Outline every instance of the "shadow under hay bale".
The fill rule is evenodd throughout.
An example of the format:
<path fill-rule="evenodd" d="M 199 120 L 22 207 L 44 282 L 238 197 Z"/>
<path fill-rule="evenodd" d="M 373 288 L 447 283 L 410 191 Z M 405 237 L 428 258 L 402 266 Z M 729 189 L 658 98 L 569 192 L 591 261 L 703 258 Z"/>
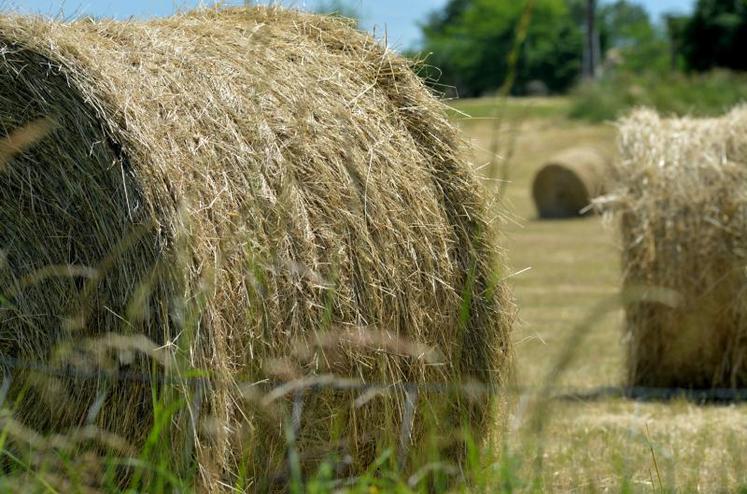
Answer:
<path fill-rule="evenodd" d="M 0 17 L 0 84 L 3 94 L 0 129 L 6 134 L 44 116 L 58 122 L 53 132 L 0 169 L 0 288 L 0 352 L 3 357 L 71 370 L 70 375 L 45 374 L 42 369 L 16 373 L 11 398 L 19 400 L 18 421 L 43 431 L 58 431 L 91 423 L 140 445 L 153 426 L 153 393 L 187 403 L 169 421 L 174 467 L 197 460 L 202 485 L 211 491 L 233 482 L 241 469 L 251 485 L 260 486 L 284 467 L 294 396 L 305 404 L 294 442 L 309 468 L 341 443 L 351 472 L 364 468 L 404 430 L 409 451 L 420 451 L 429 427 L 458 432 L 465 421 L 481 439 L 497 421 L 494 393 L 509 377 L 512 304 L 496 270 L 501 262 L 479 188 L 441 104 L 434 99 L 405 61 L 342 21 L 273 8 L 204 10 L 149 22 L 82 21 L 65 24 L 17 16 Z M 271 383 L 320 377 L 388 385 L 388 391 L 362 399 L 350 390 L 269 394 Z M 474 395 L 420 393 L 412 424 L 402 427 L 409 397 L 399 385 L 404 382 L 452 385 L 479 383 L 490 392 Z M 456 461 L 464 455 L 463 444 L 446 448 Z M 190 369 L 202 370 L 200 379 L 189 378 Z M 121 379 L 130 374 L 149 379 Z"/>
<path fill-rule="evenodd" d="M 698 389 L 688 388 L 642 387 L 616 387 L 604 386 L 585 391 L 578 391 L 562 392 L 553 396 L 553 400 L 572 402 L 598 402 L 622 398 L 645 402 L 665 402 L 685 400 L 700 405 L 730 405 L 747 402 L 747 390 L 730 388 L 702 388 Z"/>
<path fill-rule="evenodd" d="M 741 107 L 719 119 L 662 119 L 652 111 L 638 111 L 620 123 L 621 160 L 614 170 L 614 185 L 606 206 L 620 215 L 623 247 L 623 290 L 643 292 L 643 296 L 628 302 L 625 308 L 628 346 L 628 386 L 704 389 L 747 387 L 747 307 L 744 296 L 747 285 L 744 268 L 747 257 L 744 241 L 747 236 L 747 197 L 743 191 L 747 179 L 747 108 Z M 662 300 L 646 296 L 664 290 L 672 291 L 677 296 Z"/>
<path fill-rule="evenodd" d="M 558 154 L 546 163 L 535 176 L 532 187 L 533 198 L 540 218 L 547 219 L 557 219 L 579 217 L 592 211 L 588 208 L 592 199 L 604 193 L 604 182 L 610 166 L 609 159 L 600 151 L 593 148 L 579 147 L 566 150 Z"/>

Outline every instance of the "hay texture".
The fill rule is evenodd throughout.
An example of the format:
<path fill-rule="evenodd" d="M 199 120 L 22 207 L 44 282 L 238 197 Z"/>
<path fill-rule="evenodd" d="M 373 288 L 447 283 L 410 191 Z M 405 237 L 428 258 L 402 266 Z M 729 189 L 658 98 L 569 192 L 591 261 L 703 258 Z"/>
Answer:
<path fill-rule="evenodd" d="M 540 218 L 552 219 L 577 217 L 589 213 L 592 199 L 604 193 L 604 183 L 610 167 L 610 160 L 600 151 L 591 147 L 576 147 L 561 152 L 548 161 L 535 176 L 532 187 L 533 198 Z"/>
<path fill-rule="evenodd" d="M 637 111 L 620 123 L 621 160 L 615 169 L 614 186 L 609 203 L 620 215 L 622 229 L 624 288 L 631 294 L 626 309 L 629 384 L 639 386 L 700 388 L 742 387 L 747 386 L 747 316 L 745 264 L 747 257 L 747 108 L 741 107 L 718 119 L 664 119 L 649 110 Z"/>
<path fill-rule="evenodd" d="M 290 416 L 291 387 L 267 396 L 271 382 L 336 378 L 393 385 L 389 394 L 365 397 L 319 389 L 300 395 L 304 406 L 296 443 L 304 462 L 312 463 L 338 446 L 350 469 L 360 469 L 374 458 L 387 436 L 409 431 L 410 452 L 421 447 L 428 419 L 447 435 L 466 420 L 482 438 L 493 421 L 493 402 L 488 396 L 420 395 L 414 421 L 402 429 L 405 397 L 398 383 L 482 383 L 495 390 L 507 377 L 512 304 L 495 274 L 500 262 L 477 184 L 461 154 L 461 145 L 439 104 L 403 60 L 343 21 L 272 8 L 205 10 L 148 22 L 81 21 L 64 23 L 14 16 L 0 18 L 0 126 L 6 135 L 39 118 L 51 118 L 56 125 L 44 139 L 5 164 L 0 175 L 0 246 L 3 250 L 0 284 L 4 291 L 0 322 L 2 356 L 58 364 L 88 373 L 102 369 L 125 376 L 154 373 L 160 392 L 176 394 L 190 405 L 170 419 L 175 451 L 198 460 L 205 485 L 230 484 L 241 464 L 254 485 L 284 469 L 288 437 L 283 417 Z M 106 400 L 93 422 L 140 445 L 153 423 L 152 387 L 147 380 L 85 379 L 29 372 L 16 388 L 28 389 L 17 414 L 20 421 L 43 431 L 83 425 L 102 386 Z M 184 369 L 204 371 L 197 388 Z"/>

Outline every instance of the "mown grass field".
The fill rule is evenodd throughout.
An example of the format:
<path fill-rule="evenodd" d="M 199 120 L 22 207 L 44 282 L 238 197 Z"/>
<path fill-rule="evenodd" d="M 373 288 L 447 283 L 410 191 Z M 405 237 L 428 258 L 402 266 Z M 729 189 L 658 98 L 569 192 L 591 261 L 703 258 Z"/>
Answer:
<path fill-rule="evenodd" d="M 454 104 L 458 109 L 482 117 L 473 120 L 455 117 L 474 149 L 475 164 L 482 170 L 489 169 L 491 140 L 499 129 L 499 152 L 505 153 L 513 136 L 514 151 L 508 163 L 505 201 L 509 216 L 503 227 L 504 241 L 515 276 L 510 281 L 520 308 L 521 321 L 514 333 L 518 384 L 528 390 L 513 412 L 505 442 L 519 489 L 541 485 L 545 491 L 576 492 L 620 491 L 631 492 L 731 492 L 747 489 L 747 456 L 747 405 L 700 405 L 683 399 L 666 402 L 645 402 L 615 398 L 551 400 L 541 414 L 545 424 L 540 433 L 530 433 L 529 407 L 524 406 L 531 392 L 544 384 L 550 371 L 562 356 L 569 354 L 573 357 L 556 384 L 555 394 L 572 390 L 591 391 L 607 386 L 620 386 L 624 378 L 624 346 L 622 330 L 622 309 L 616 308 L 594 319 L 587 327 L 579 328 L 600 307 L 609 303 L 618 292 L 620 272 L 618 247 L 614 223 L 606 224 L 598 217 L 565 221 L 538 221 L 530 196 L 531 179 L 544 160 L 559 150 L 576 145 L 592 144 L 614 150 L 615 130 L 611 124 L 590 125 L 565 119 L 566 100 L 509 100 L 499 126 L 492 120 L 494 100 L 463 101 Z"/>

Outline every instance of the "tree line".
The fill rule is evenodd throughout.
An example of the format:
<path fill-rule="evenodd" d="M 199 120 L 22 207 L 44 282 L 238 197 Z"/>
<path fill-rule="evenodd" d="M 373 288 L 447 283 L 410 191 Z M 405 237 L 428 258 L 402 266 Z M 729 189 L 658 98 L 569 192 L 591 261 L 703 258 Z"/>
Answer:
<path fill-rule="evenodd" d="M 426 75 L 441 84 L 455 88 L 460 96 L 478 96 L 494 92 L 510 78 L 514 95 L 536 92 L 564 93 L 579 81 L 582 75 L 585 32 L 589 24 L 587 0 L 449 0 L 442 9 L 432 12 L 421 25 L 423 40 L 421 56 L 427 60 Z M 630 0 L 617 0 L 599 5 L 593 10 L 597 46 L 602 64 L 601 71 L 624 71 L 639 73 L 671 71 L 696 72 L 719 68 L 747 72 L 747 57 L 742 52 L 747 46 L 747 0 L 698 0 L 693 13 L 687 16 L 666 15 L 663 23 L 655 23 L 642 6 Z"/>

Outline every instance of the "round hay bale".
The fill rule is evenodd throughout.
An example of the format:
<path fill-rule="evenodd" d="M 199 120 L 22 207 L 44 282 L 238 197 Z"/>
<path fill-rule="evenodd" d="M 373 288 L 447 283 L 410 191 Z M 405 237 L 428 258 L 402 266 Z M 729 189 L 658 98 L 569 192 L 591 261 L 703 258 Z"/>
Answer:
<path fill-rule="evenodd" d="M 481 438 L 495 421 L 493 393 L 435 395 L 437 386 L 479 382 L 494 391 L 508 379 L 512 303 L 496 272 L 501 263 L 478 185 L 462 155 L 460 143 L 442 108 L 404 61 L 343 21 L 273 8 L 202 10 L 148 22 L 81 21 L 62 23 L 16 16 L 0 17 L 0 85 L 3 90 L 0 125 L 6 134 L 42 117 L 57 123 L 47 137 L 3 165 L 0 175 L 0 228 L 2 307 L 0 352 L 6 361 L 44 363 L 16 374 L 11 392 L 18 403 L 16 419 L 40 431 L 60 431 L 91 423 L 141 446 L 154 426 L 154 401 L 187 403 L 165 419 L 177 466 L 197 460 L 201 482 L 211 490 L 221 482 L 230 486 L 241 471 L 255 487 L 284 474 L 292 402 L 304 404 L 294 442 L 306 466 L 333 452 L 350 459 L 350 470 L 362 469 L 405 431 L 404 449 L 418 452 L 430 425 L 441 431 L 458 431 L 465 420 Z M 430 384 L 419 396 L 412 423 L 402 424 L 407 398 L 401 383 Z M 321 386 L 332 382 L 344 388 L 351 381 L 387 385 L 389 391 L 361 399 L 360 393 Z M 464 446 L 451 442 L 446 453 L 459 460 Z"/>
<path fill-rule="evenodd" d="M 585 209 L 590 205 L 592 199 L 604 193 L 604 185 L 605 177 L 610 166 L 609 159 L 597 149 L 586 147 L 579 147 L 566 150 L 555 156 L 545 164 L 535 176 L 532 188 L 533 197 L 540 218 L 552 219 L 578 217 L 590 211 Z"/>
<path fill-rule="evenodd" d="M 618 122 L 620 159 L 615 162 L 608 210 L 617 215 L 620 223 L 622 262 L 622 290 L 625 295 L 625 340 L 627 348 L 627 386 L 696 389 L 741 389 L 747 385 L 747 304 L 743 295 L 746 289 L 744 240 L 747 236 L 747 202 L 744 191 L 747 173 L 747 106 L 743 105 L 718 118 L 665 118 L 648 109 L 637 110 Z"/>

